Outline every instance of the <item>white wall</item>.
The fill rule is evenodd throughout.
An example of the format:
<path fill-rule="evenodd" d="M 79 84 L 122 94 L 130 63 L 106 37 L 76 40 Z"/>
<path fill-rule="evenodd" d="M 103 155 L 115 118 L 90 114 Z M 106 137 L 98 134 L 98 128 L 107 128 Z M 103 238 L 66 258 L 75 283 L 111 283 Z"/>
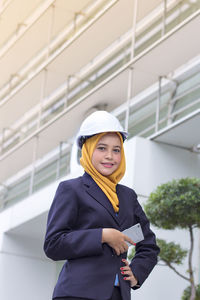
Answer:
<path fill-rule="evenodd" d="M 1 282 L 0 293 L 0 299 L 11 300 L 11 299 L 20 300 L 45 300 L 43 299 L 49 300 L 51 299 L 52 289 L 54 282 L 54 266 L 46 261 L 33 258 L 26 257 L 12 254 L 0 253 L 0 278 Z"/>
<path fill-rule="evenodd" d="M 0 252 L 0 299 L 11 300 L 11 299 L 20 300 L 50 300 L 54 283 L 55 283 L 56 267 L 54 263 L 44 258 L 41 247 L 37 247 L 42 244 L 38 239 L 12 234 L 4 234 L 3 239 L 2 248 Z"/>
<path fill-rule="evenodd" d="M 170 180 L 175 179 L 186 177 L 200 177 L 200 155 L 183 149 L 168 145 L 155 142 L 139 137 L 135 137 L 127 142 L 125 147 L 126 155 L 127 169 L 127 173 L 122 182 L 126 182 L 134 188 L 137 192 L 139 194 L 147 196 L 160 184 L 164 183 Z"/>
<path fill-rule="evenodd" d="M 42 249 L 44 236 L 47 213 L 54 195 L 58 182 L 57 181 L 4 211 L 0 215 L 0 299 L 11 300 L 50 300 L 55 281 L 57 274 L 56 264 L 45 257 Z M 139 200 L 142 204 L 146 200 L 150 192 L 156 188 L 159 184 L 166 182 L 174 178 L 179 178 L 187 176 L 193 176 L 200 177 L 200 159 L 198 155 L 188 151 L 150 141 L 146 139 L 136 137 L 125 143 L 125 149 L 127 164 L 127 171 L 122 182 L 135 189 L 139 196 Z M 141 289 L 133 292 L 133 300 L 179 300 L 181 296 L 183 289 L 187 286 L 187 282 L 180 278 L 166 267 L 156 266 L 154 270 Z M 189 244 L 189 237 L 187 232 L 181 230 L 169 231 L 154 229 L 157 236 L 171 241 L 180 242 L 183 247 L 187 248 Z M 198 278 L 199 258 L 199 245 L 196 243 L 195 248 L 194 263 L 196 267 L 196 275 Z M 80 167 L 72 161 L 71 166 L 73 173 L 64 179 L 77 176 L 80 171 Z M 179 268 L 183 273 L 186 268 L 186 264 L 183 267 Z M 197 231 L 198 239 L 199 244 L 199 234 Z"/>
<path fill-rule="evenodd" d="M 43 244 L 47 212 L 57 185 L 54 183 L 49 187 L 45 188 L 26 199 L 12 206 L 4 211 L 0 215 L 0 299 L 7 300 L 50 300 L 57 275 L 56 263 L 46 258 L 43 251 Z"/>

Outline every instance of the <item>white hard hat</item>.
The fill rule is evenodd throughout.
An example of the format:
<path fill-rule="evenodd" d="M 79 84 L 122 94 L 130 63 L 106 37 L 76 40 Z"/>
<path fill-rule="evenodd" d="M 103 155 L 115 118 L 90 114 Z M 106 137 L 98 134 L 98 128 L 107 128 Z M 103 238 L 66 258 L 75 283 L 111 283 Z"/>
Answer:
<path fill-rule="evenodd" d="M 124 131 L 118 119 L 114 116 L 106 111 L 96 111 L 90 115 L 85 119 L 81 125 L 79 132 L 76 139 L 78 147 L 81 148 L 87 138 L 93 135 L 104 132 L 120 132 L 124 141 L 127 138 L 128 134 L 126 131 Z"/>

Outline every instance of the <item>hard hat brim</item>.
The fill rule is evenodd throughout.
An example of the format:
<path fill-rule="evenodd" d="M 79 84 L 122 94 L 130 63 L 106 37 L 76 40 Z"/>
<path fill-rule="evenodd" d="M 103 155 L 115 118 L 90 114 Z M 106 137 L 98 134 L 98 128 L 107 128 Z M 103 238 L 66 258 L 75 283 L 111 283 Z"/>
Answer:
<path fill-rule="evenodd" d="M 102 131 L 98 132 L 97 132 L 94 134 L 82 136 L 83 135 L 77 136 L 76 140 L 77 142 L 77 146 L 81 149 L 86 140 L 91 137 L 97 134 L 102 133 Z M 107 133 L 108 132 L 119 132 L 122 136 L 123 142 L 127 139 L 128 135 L 128 132 L 124 131 L 114 131 L 110 130 L 108 131 L 103 131 L 103 132 Z"/>

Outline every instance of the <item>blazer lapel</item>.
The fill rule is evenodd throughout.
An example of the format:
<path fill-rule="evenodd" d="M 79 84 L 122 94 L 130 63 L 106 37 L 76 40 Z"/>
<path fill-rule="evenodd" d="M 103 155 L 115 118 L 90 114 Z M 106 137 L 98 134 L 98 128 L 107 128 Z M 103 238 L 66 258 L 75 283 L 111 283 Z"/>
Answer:
<path fill-rule="evenodd" d="M 127 209 L 128 205 L 127 198 L 127 194 L 125 195 L 122 190 L 118 184 L 117 186 L 117 193 L 119 201 L 119 208 L 118 221 L 121 226 L 126 220 L 127 216 Z"/>
<path fill-rule="evenodd" d="M 101 189 L 92 178 L 91 176 L 86 173 L 84 173 L 83 178 L 83 182 L 86 188 L 87 193 L 91 196 L 103 206 L 105 207 L 105 208 L 119 225 L 120 224 L 119 220 L 119 216 L 117 216 L 110 201 L 109 200 Z"/>

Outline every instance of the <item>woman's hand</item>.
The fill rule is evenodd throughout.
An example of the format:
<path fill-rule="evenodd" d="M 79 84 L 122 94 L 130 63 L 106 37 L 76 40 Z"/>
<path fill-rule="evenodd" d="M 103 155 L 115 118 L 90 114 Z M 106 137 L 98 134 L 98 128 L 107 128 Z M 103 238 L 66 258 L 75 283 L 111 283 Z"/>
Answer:
<path fill-rule="evenodd" d="M 102 243 L 106 243 L 111 247 L 113 248 L 117 255 L 119 255 L 123 253 L 128 251 L 128 246 L 126 242 L 128 242 L 133 245 L 135 245 L 135 243 L 127 236 L 121 232 L 115 229 L 111 228 L 103 228 L 102 233 Z"/>
<path fill-rule="evenodd" d="M 121 272 L 121 274 L 125 277 L 122 279 L 130 281 L 130 286 L 133 287 L 136 285 L 137 285 L 138 281 L 134 275 L 133 274 L 130 267 L 129 268 L 129 264 L 127 260 L 126 259 L 122 259 L 122 262 L 126 263 L 125 264 L 125 266 L 120 268 Z"/>

